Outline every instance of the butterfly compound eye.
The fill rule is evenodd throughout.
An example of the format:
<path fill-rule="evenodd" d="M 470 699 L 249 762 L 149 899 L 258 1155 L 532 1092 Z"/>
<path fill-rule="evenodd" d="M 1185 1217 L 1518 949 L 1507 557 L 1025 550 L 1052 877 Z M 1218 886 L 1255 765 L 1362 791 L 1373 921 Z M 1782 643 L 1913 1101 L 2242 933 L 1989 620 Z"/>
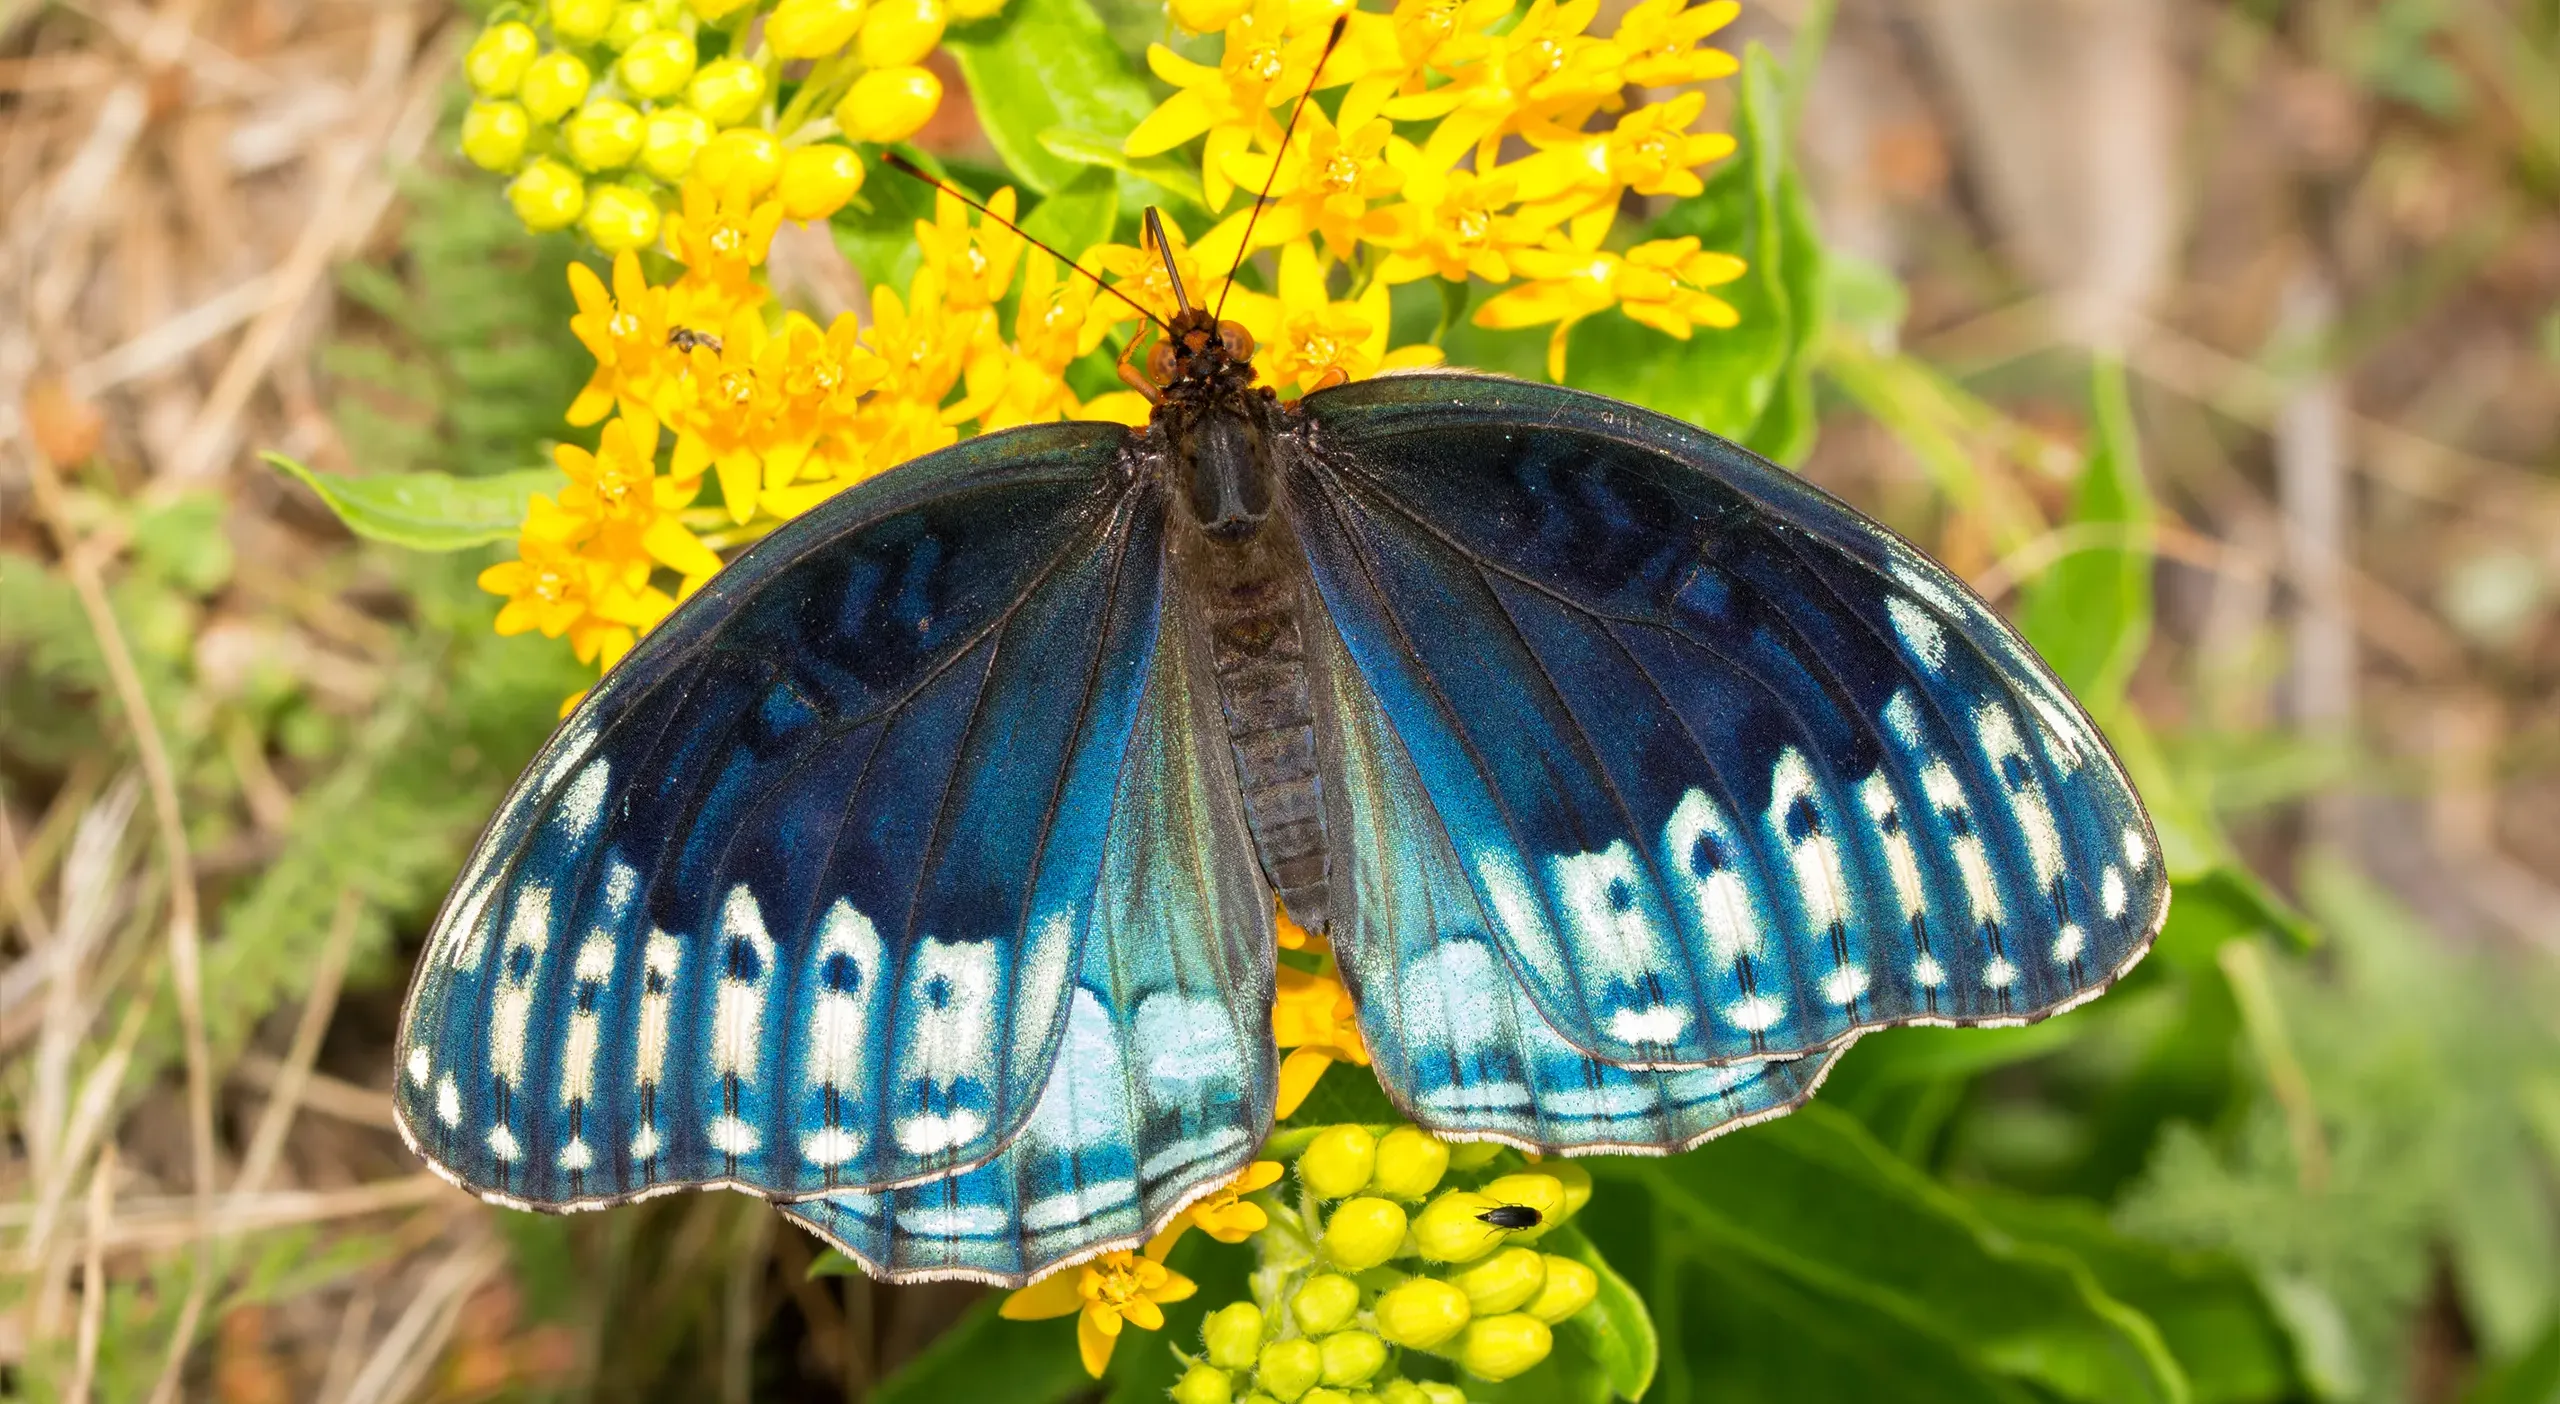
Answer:
<path fill-rule="evenodd" d="M 1256 343 L 1250 332 L 1240 324 L 1232 321 L 1219 322 L 1219 338 L 1228 356 L 1237 361 L 1249 361 L 1254 354 Z"/>
<path fill-rule="evenodd" d="M 1175 375 L 1176 348 L 1171 341 L 1160 341 L 1149 352 L 1147 367 L 1149 378 L 1160 386 L 1171 382 Z"/>

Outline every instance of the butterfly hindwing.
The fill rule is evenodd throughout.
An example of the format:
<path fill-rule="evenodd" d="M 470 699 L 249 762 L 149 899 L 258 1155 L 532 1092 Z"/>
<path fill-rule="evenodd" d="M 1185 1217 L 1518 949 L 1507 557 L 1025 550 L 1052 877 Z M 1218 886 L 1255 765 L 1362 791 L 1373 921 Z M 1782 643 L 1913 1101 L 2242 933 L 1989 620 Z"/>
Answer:
<path fill-rule="evenodd" d="M 1890 533 L 1773 466 L 1691 428 L 1597 396 L 1488 378 L 1426 375 L 1363 382 L 1310 397 L 1315 452 L 1289 485 L 1319 594 L 1358 680 L 1409 762 L 1447 856 L 1491 921 L 1487 935 L 1537 1011 L 1566 1042 L 1610 1064 L 1677 1067 L 1831 1048 L 1862 1029 L 1903 1022 L 2021 1022 L 2093 996 L 2142 954 L 2165 906 L 2166 886 L 2147 819 L 2102 738 L 2024 644 L 1955 578 Z"/>
<path fill-rule="evenodd" d="M 785 1205 L 785 1211 L 890 1281 L 954 1276 L 1016 1284 L 1074 1257 L 1140 1243 L 1188 1202 L 1242 1168 L 1271 1122 L 1276 1067 L 1269 1020 L 1274 974 L 1270 894 L 1252 863 L 1213 696 L 1196 680 L 1208 676 L 1186 639 L 1170 639 L 1155 655 L 1103 844 L 1097 920 L 1066 993 L 1068 1013 L 1059 1055 L 1028 1124 L 993 1160 L 955 1176 L 889 1190 L 846 1193 Z"/>
<path fill-rule="evenodd" d="M 1552 1030 L 1512 973 L 1494 939 L 1495 923 L 1433 816 L 1433 802 L 1382 710 L 1330 631 L 1319 631 L 1315 673 L 1329 685 L 1320 706 L 1340 782 L 1330 790 L 1337 888 L 1331 939 L 1344 969 L 1354 977 L 1363 1037 L 1381 1083 L 1417 1121 L 1445 1135 L 1488 1136 L 1546 1152 L 1677 1151 L 1725 1131 L 1790 1110 L 1810 1097 L 1839 1053 L 1681 1069 L 1626 1068 L 1599 1061 Z"/>
<path fill-rule="evenodd" d="M 1162 497 L 1129 460 L 1123 430 L 1086 424 L 983 438 L 829 502 L 758 545 L 631 654 L 573 713 L 499 810 L 434 929 L 404 1018 L 397 1108 L 410 1140 L 448 1175 L 493 1198 L 553 1207 L 721 1183 L 786 1198 L 945 1179 L 1001 1151 L 1048 1093 L 1058 1044 L 1071 1028 L 1071 976 L 1131 937 L 1108 866 L 1132 767 L 1166 763 L 1162 710 L 1141 724 L 1151 679 L 1188 656 L 1167 650 Z M 1200 882 L 1167 896 L 1150 940 L 1198 948 L 1233 919 Z M 1201 863 L 1249 864 L 1244 842 L 1230 835 L 1200 844 Z"/>

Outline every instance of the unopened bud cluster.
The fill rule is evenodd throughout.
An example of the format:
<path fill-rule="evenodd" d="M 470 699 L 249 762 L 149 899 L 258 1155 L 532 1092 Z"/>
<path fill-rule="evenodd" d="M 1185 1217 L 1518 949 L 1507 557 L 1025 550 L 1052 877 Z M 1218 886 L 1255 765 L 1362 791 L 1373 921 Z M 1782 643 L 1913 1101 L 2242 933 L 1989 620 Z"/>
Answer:
<path fill-rule="evenodd" d="M 1187 1369 L 1171 1394 L 1176 1404 L 1465 1404 L 1459 1385 L 1406 1378 L 1405 1364 L 1415 1354 L 1448 1362 L 1465 1376 L 1488 1381 L 1507 1380 L 1537 1365 L 1553 1348 L 1552 1328 L 1592 1304 L 1599 1286 L 1596 1271 L 1577 1258 L 1539 1251 L 1536 1242 L 1582 1207 L 1591 1194 L 1589 1174 L 1565 1162 L 1522 1163 L 1517 1155 L 1491 1146 L 1449 1145 L 1410 1125 L 1380 1134 L 1359 1125 L 1335 1125 L 1318 1131 L 1295 1162 L 1301 1209 L 1290 1221 L 1303 1226 L 1308 1250 L 1292 1271 L 1257 1278 L 1256 1300 L 1232 1303 L 1207 1316 L 1199 1356 L 1183 1355 Z M 1530 1219 L 1530 1228 L 1500 1225 Z"/>
<path fill-rule="evenodd" d="M 527 227 L 541 232 L 575 226 L 607 252 L 654 242 L 669 193 L 691 173 L 724 190 L 740 180 L 759 194 L 772 190 L 790 219 L 824 219 L 848 202 L 864 181 L 864 161 L 847 142 L 885 143 L 906 140 L 935 115 L 943 84 L 925 64 L 950 23 L 995 15 L 1004 0 L 591 0 L 527 0 L 503 5 L 466 51 L 462 66 L 475 98 L 462 120 L 461 149 L 479 167 L 513 176 L 507 195 Z"/>

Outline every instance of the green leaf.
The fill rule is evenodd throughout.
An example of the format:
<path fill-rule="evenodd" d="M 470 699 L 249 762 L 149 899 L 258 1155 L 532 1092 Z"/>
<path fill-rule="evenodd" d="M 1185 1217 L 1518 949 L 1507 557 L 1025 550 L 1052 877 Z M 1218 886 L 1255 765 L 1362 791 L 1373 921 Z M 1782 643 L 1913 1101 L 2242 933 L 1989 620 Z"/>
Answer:
<path fill-rule="evenodd" d="M 1040 132 L 1037 139 L 1043 148 L 1065 161 L 1117 171 L 1174 196 L 1187 205 L 1205 210 L 1207 204 L 1199 176 L 1191 166 L 1164 155 L 1134 159 L 1121 150 L 1121 139 L 1058 126 Z"/>
<path fill-rule="evenodd" d="M 868 181 L 856 201 L 837 213 L 829 225 L 839 248 L 858 271 L 868 289 L 893 288 L 903 294 L 922 257 L 915 231 L 916 221 L 934 219 L 936 192 L 924 183 L 894 171 L 884 170 L 879 177 Z M 900 145 L 898 153 L 938 178 L 950 179 L 938 160 L 916 149 Z"/>
<path fill-rule="evenodd" d="M 1024 230 L 1071 260 L 1079 259 L 1087 249 L 1111 239 L 1120 207 L 1120 185 L 1109 171 L 1089 170 L 1038 204 L 1022 222 Z"/>
<path fill-rule="evenodd" d="M 2530 1349 L 2483 1375 L 2462 1397 L 2463 1404 L 2549 1404 L 2560 1397 L 2560 1319 L 2553 1320 Z"/>
<path fill-rule="evenodd" d="M 2144 478 L 2121 363 L 2102 356 L 2092 372 L 2091 449 L 2086 455 L 2075 508 L 2064 532 L 2063 554 L 2022 593 L 2021 630 L 2085 705 L 2113 710 L 2149 641 L 2152 625 L 2152 531 L 2155 512 Z"/>
<path fill-rule="evenodd" d="M 2149 1317 L 2186 1374 L 2199 1404 L 2226 1404 L 2291 1397 L 2298 1382 L 2287 1332 L 2246 1266 L 2224 1255 L 2178 1250 L 2127 1237 L 2116 1230 L 2094 1204 L 2069 1199 L 2040 1199 L 1978 1190 L 1967 1196 L 1975 1208 L 2005 1233 L 2067 1251 L 2087 1265 L 2110 1294 Z"/>
<path fill-rule="evenodd" d="M 1783 368 L 1764 412 L 1743 443 L 1774 461 L 1795 466 L 1810 452 L 1818 425 L 1812 374 L 1815 339 L 1829 319 L 1827 256 L 1816 229 L 1811 204 L 1792 161 L 1781 169 L 1777 200 L 1781 279 L 1788 303 L 1788 331 Z"/>
<path fill-rule="evenodd" d="M 1089 1396 L 1094 1386 L 1082 1368 L 1078 1352 L 1075 1315 L 1032 1322 L 1007 1321 L 996 1314 L 1003 1294 L 991 1294 L 869 1395 L 871 1404 L 940 1404 L 953 1400 L 1001 1400 L 1009 1404 L 1049 1404 Z M 1144 1333 L 1129 1332 L 1120 1349 L 1144 1348 Z"/>
<path fill-rule="evenodd" d="M 1653 1319 L 1641 1297 L 1588 1238 L 1569 1223 L 1548 1233 L 1540 1245 L 1542 1250 L 1579 1261 L 1596 1271 L 1600 1287 L 1592 1304 L 1563 1323 L 1562 1335 L 1573 1339 L 1596 1366 L 1618 1398 L 1639 1400 L 1650 1386 L 1659 1364 L 1660 1344 Z"/>
<path fill-rule="evenodd" d="M 2060 1248 L 2019 1242 L 1870 1138 L 1851 1118 L 1816 1104 L 1782 1121 L 1669 1162 L 1596 1162 L 1609 1183 L 1594 1203 L 1630 1181 L 1649 1187 L 1659 1219 L 1654 1236 L 1669 1261 L 1714 1273 L 1743 1271 L 1760 1280 L 1747 1302 L 1719 1292 L 1708 1302 L 1688 1297 L 1681 1331 L 1697 1329 L 1699 1315 L 1727 1317 L 1708 1332 L 1732 1341 L 1751 1340 L 1733 1329 L 1745 1315 L 1793 1307 L 1792 1321 L 1761 1321 L 1750 1352 L 1799 1358 L 1836 1347 L 1829 1323 L 1843 1306 L 1933 1344 L 1945 1364 L 2013 1385 L 1988 1397 L 2016 1396 L 2019 1385 L 2085 1401 L 2183 1401 L 2190 1396 L 2185 1378 L 2150 1320 L 2109 1294 L 2086 1265 Z M 1848 1392 L 1795 1386 L 1789 1397 L 1852 1397 Z"/>
<path fill-rule="evenodd" d="M 1049 195 L 1071 183 L 1090 164 L 1062 157 L 1042 142 L 1042 134 L 1054 129 L 1106 133 L 1131 131 L 1154 106 L 1151 92 L 1085 0 L 1013 0 L 997 18 L 952 29 L 944 42 L 957 60 L 989 140 L 1006 166 L 1032 190 Z"/>
<path fill-rule="evenodd" d="M 320 474 L 278 453 L 263 453 L 265 461 L 307 485 L 358 535 L 422 551 L 455 551 L 516 537 L 533 494 L 558 491 L 566 479 L 557 468 L 533 469 L 466 478 L 432 471 L 355 477 Z"/>

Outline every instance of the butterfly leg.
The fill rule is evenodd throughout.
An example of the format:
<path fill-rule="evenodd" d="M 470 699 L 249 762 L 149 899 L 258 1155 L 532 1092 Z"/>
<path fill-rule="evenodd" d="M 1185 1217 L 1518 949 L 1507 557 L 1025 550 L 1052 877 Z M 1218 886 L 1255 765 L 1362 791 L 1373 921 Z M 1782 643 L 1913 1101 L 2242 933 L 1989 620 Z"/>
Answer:
<path fill-rule="evenodd" d="M 1124 347 L 1116 366 L 1119 378 L 1132 389 L 1138 392 L 1151 404 L 1161 404 L 1163 399 L 1161 390 L 1155 380 L 1133 362 L 1132 358 L 1149 328 L 1143 324 Z"/>

